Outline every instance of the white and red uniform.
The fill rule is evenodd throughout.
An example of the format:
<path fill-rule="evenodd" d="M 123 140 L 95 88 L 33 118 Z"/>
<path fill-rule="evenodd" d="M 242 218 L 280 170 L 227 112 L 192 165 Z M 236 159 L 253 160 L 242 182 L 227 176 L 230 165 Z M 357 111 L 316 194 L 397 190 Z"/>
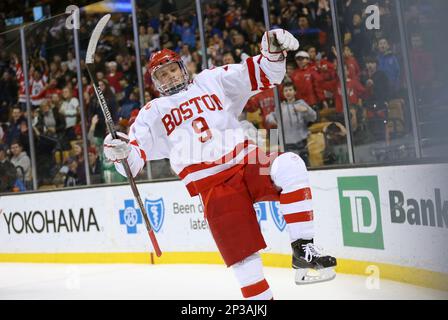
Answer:
<path fill-rule="evenodd" d="M 44 77 L 40 78 L 42 79 L 36 80 L 32 78 L 31 78 L 30 82 L 31 92 L 31 102 L 32 106 L 37 107 L 39 107 L 43 102 L 45 98 L 45 93 L 46 81 Z"/>
<path fill-rule="evenodd" d="M 259 201 L 276 200 L 280 202 L 279 208 L 287 224 L 291 240 L 314 238 L 312 202 L 306 166 L 302 159 L 296 154 L 267 155 L 258 149 L 255 144 L 247 139 L 238 118 L 250 97 L 280 84 L 286 74 L 285 59 L 270 61 L 283 57 L 283 53 L 270 44 L 266 32 L 263 38 L 262 51 L 266 54 L 248 58 L 243 64 L 234 64 L 201 72 L 183 91 L 155 99 L 141 109 L 129 133 L 131 149 L 130 154 L 127 144 L 125 153 L 120 149 L 109 154 L 112 160 L 126 158 L 135 177 L 148 160 L 169 158 L 173 169 L 183 181 L 191 196 L 200 195 L 204 206 L 205 216 L 216 244 L 227 266 L 232 266 L 244 297 L 250 299 L 272 299 L 272 293 L 262 271 L 262 263 L 257 251 L 266 247 L 257 219 L 253 204 Z M 281 29 L 270 31 L 285 50 L 298 50 L 299 44 L 290 33 Z M 173 52 L 164 51 L 158 53 L 160 58 L 151 58 L 153 67 L 178 59 Z M 104 146 L 112 149 L 120 145 L 109 137 L 110 141 Z M 159 91 L 170 90 L 155 79 Z M 125 176 L 124 168 L 120 163 L 116 163 L 117 170 Z"/>
<path fill-rule="evenodd" d="M 146 160 L 169 158 L 172 168 L 185 184 L 189 192 L 193 196 L 227 179 L 237 171 L 237 166 L 243 166 L 241 162 L 252 151 L 256 149 L 256 145 L 247 140 L 242 127 L 237 119 L 250 97 L 281 82 L 285 74 L 285 62 L 271 62 L 259 55 L 246 60 L 244 64 L 236 64 L 204 71 L 198 75 L 186 90 L 173 95 L 154 99 L 141 110 L 129 133 L 131 142 L 135 147 L 128 159 L 135 176 L 144 166 Z M 122 166 L 117 164 L 117 170 L 124 173 Z M 215 164 L 215 160 L 223 160 Z"/>

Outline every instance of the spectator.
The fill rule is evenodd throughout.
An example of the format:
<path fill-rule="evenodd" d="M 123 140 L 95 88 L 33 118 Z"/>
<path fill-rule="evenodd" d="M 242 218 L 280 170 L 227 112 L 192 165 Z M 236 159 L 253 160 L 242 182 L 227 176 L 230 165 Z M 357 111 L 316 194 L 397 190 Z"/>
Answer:
<path fill-rule="evenodd" d="M 106 132 L 106 126 L 103 113 L 97 99 L 91 99 L 87 107 L 88 109 L 88 119 L 92 119 L 93 115 L 98 115 L 98 121 L 95 126 L 93 134 L 94 137 L 100 139 L 104 139 Z M 113 120 L 116 121 L 118 120 L 118 104 L 115 96 L 108 84 L 107 80 L 102 80 L 97 82 L 103 93 L 110 112 Z"/>
<path fill-rule="evenodd" d="M 86 162 L 84 158 L 83 150 L 81 142 L 77 142 L 72 144 L 73 148 L 72 149 L 72 159 L 73 159 L 77 162 L 76 171 L 77 169 L 76 175 L 78 180 L 77 183 L 78 185 L 82 185 L 86 184 L 85 163 Z"/>
<path fill-rule="evenodd" d="M 190 50 L 187 44 L 183 44 L 182 47 L 180 54 L 180 56 L 185 65 L 186 65 L 191 62 L 192 62 L 192 57 L 190 51 Z"/>
<path fill-rule="evenodd" d="M 17 93 L 18 89 L 17 85 L 8 71 L 4 71 L 1 79 L 0 80 L 0 122 L 7 122 L 9 108 L 17 101 Z"/>
<path fill-rule="evenodd" d="M 246 41 L 243 35 L 239 33 L 237 33 L 232 36 L 233 55 L 237 58 L 237 63 L 243 62 L 244 61 L 250 56 L 251 50 Z"/>
<path fill-rule="evenodd" d="M 60 79 L 59 80 L 61 84 L 61 87 L 69 86 L 73 84 L 71 80 L 75 80 L 76 76 L 77 75 L 73 72 L 69 70 L 68 65 L 64 62 L 62 63 L 61 64 L 61 69 L 62 75 Z"/>
<path fill-rule="evenodd" d="M 349 46 L 344 46 L 344 51 L 343 53 L 345 66 L 347 66 L 347 73 L 349 77 L 349 78 L 360 81 L 361 71 L 360 67 L 351 49 Z"/>
<path fill-rule="evenodd" d="M 237 63 L 235 61 L 235 58 L 232 52 L 231 51 L 227 51 L 223 53 L 223 65 L 233 64 Z"/>
<path fill-rule="evenodd" d="M 38 121 L 35 127 L 38 135 L 38 141 L 36 147 L 36 163 L 39 181 L 39 185 L 44 184 L 49 184 L 54 173 L 53 171 L 55 163 L 54 156 L 54 150 L 60 147 L 63 142 L 62 140 L 65 128 L 65 119 L 59 112 L 57 108 L 52 108 L 50 101 L 46 100 L 41 105 L 38 116 Z"/>
<path fill-rule="evenodd" d="M 20 133 L 17 140 L 19 141 L 22 146 L 24 151 L 29 155 L 31 154 L 30 151 L 29 132 L 28 121 L 24 119 L 20 122 L 19 127 Z M 37 136 L 38 135 L 34 135 L 34 139 L 36 142 Z M 33 118 L 36 113 L 36 111 L 33 111 Z"/>
<path fill-rule="evenodd" d="M 132 111 L 135 109 L 139 109 L 140 107 L 140 102 L 138 96 L 138 92 L 131 92 L 129 99 L 128 99 L 123 103 L 121 108 L 118 114 L 119 119 L 129 119 Z"/>
<path fill-rule="evenodd" d="M 64 62 L 67 66 L 70 71 L 75 72 L 76 72 L 76 60 L 72 51 L 68 51 L 67 54 L 67 60 Z"/>
<path fill-rule="evenodd" d="M 61 115 L 65 116 L 65 136 L 68 141 L 76 139 L 75 128 L 76 123 L 77 124 L 78 120 L 78 116 L 80 112 L 78 99 L 72 96 L 72 92 L 69 87 L 65 87 L 62 92 L 62 96 L 63 100 L 60 107 L 59 111 Z"/>
<path fill-rule="evenodd" d="M 366 97 L 364 105 L 367 109 L 368 124 L 370 133 L 378 140 L 385 140 L 385 121 L 387 121 L 387 107 L 391 91 L 387 75 L 382 71 L 378 69 L 378 61 L 374 58 L 368 57 L 366 60 L 366 72 L 362 80 L 367 90 Z"/>
<path fill-rule="evenodd" d="M 14 165 L 17 170 L 18 174 L 18 178 L 23 179 L 27 188 L 30 188 L 32 184 L 32 180 L 31 161 L 29 157 L 23 149 L 22 144 L 18 141 L 13 141 L 10 147 L 10 149 L 12 156 L 10 162 Z"/>
<path fill-rule="evenodd" d="M 81 182 L 78 175 L 78 162 L 73 158 L 69 158 L 67 162 L 66 173 L 64 181 L 64 187 L 69 187 L 81 185 Z"/>
<path fill-rule="evenodd" d="M 154 28 L 150 26 L 150 27 L 147 28 L 147 31 L 149 39 L 149 44 L 147 57 L 149 58 L 151 53 L 155 51 L 160 50 L 160 38 L 159 34 L 155 33 Z"/>
<path fill-rule="evenodd" d="M 366 71 L 362 79 L 365 87 L 367 88 L 367 97 L 365 103 L 366 106 L 373 109 L 384 109 L 390 97 L 390 87 L 387 75 L 383 71 L 379 70 L 378 65 L 378 61 L 374 58 L 368 56 L 365 60 L 366 64 Z"/>
<path fill-rule="evenodd" d="M 354 56 L 357 57 L 364 57 L 371 54 L 373 39 L 371 33 L 366 29 L 365 24 L 360 13 L 361 9 L 355 13 L 351 15 L 351 18 L 346 18 L 347 30 L 345 34 L 345 39 L 350 39 L 343 44 L 352 48 L 353 48 Z M 351 0 L 351 4 L 359 3 L 359 1 Z"/>
<path fill-rule="evenodd" d="M 388 40 L 384 38 L 379 40 L 378 47 L 379 54 L 378 55 L 378 70 L 383 71 L 386 75 L 389 81 L 390 87 L 391 85 L 392 92 L 396 93 L 400 86 L 401 75 L 400 72 L 400 65 L 396 56 L 392 51 L 389 44 Z"/>
<path fill-rule="evenodd" d="M 324 164 L 327 165 L 340 164 L 347 163 L 347 151 L 346 142 L 347 130 L 343 125 L 338 122 L 333 122 L 325 126 L 323 131 L 325 139 L 325 148 L 323 156 L 324 158 Z"/>
<path fill-rule="evenodd" d="M 17 174 L 15 166 L 8 160 L 7 153 L 8 147 L 2 143 L 0 146 L 0 192 L 8 192 L 12 191 L 14 186 Z"/>
<path fill-rule="evenodd" d="M 51 99 L 52 95 L 55 94 L 59 95 L 63 92 L 58 88 L 58 83 L 56 78 L 51 78 L 45 88 L 42 92 L 40 96 L 41 97 L 48 100 L 49 99 Z"/>
<path fill-rule="evenodd" d="M 296 91 L 293 83 L 285 83 L 283 87 L 283 94 L 286 100 L 281 102 L 281 110 L 283 129 L 285 136 L 285 150 L 298 153 L 308 166 L 308 156 L 307 139 L 309 134 L 308 125 L 317 120 L 317 113 L 303 100 L 296 100 Z M 270 118 L 275 120 L 273 122 L 277 124 L 277 118 L 275 113 L 271 113 Z"/>
<path fill-rule="evenodd" d="M 309 17 L 304 15 L 299 17 L 297 24 L 299 28 L 291 30 L 291 33 L 297 37 L 300 41 L 302 47 L 311 46 L 319 46 L 319 39 L 320 29 L 311 27 Z"/>
<path fill-rule="evenodd" d="M 311 45 L 307 51 L 310 57 L 310 61 L 309 66 L 317 72 L 319 76 L 318 84 L 319 88 L 323 90 L 324 94 L 324 98 L 330 98 L 330 93 L 328 92 L 327 83 L 335 81 L 339 78 L 338 77 L 335 65 L 325 58 L 321 52 L 317 53 L 317 49 Z M 327 107 L 326 100 L 324 100 L 325 107 Z"/>
<path fill-rule="evenodd" d="M 274 89 L 269 89 L 264 91 L 250 98 L 245 108 L 246 111 L 251 112 L 255 112 L 258 110 L 260 110 L 262 118 L 262 128 L 268 130 L 277 128 L 277 123 L 272 121 L 269 117 L 275 110 Z"/>
<path fill-rule="evenodd" d="M 21 110 L 24 111 L 26 110 L 26 101 L 27 103 L 26 96 L 25 81 L 24 74 L 22 68 L 22 67 L 19 61 L 19 57 L 16 55 L 12 55 L 14 61 L 16 74 L 16 77 L 18 85 L 18 98 L 19 96 L 18 103 L 19 105 Z"/>
<path fill-rule="evenodd" d="M 65 119 L 59 112 L 58 108 L 53 107 L 50 101 L 46 100 L 42 104 L 40 108 L 38 117 L 38 122 L 36 126 L 42 136 L 43 135 L 48 136 L 52 138 L 55 138 L 62 135 L 65 127 Z"/>
<path fill-rule="evenodd" d="M 103 138 L 101 137 L 96 137 L 95 135 L 96 127 L 99 121 L 99 116 L 96 114 L 92 116 L 90 125 L 88 133 L 88 138 L 90 145 L 95 146 L 98 148 L 101 148 L 103 140 Z"/>
<path fill-rule="evenodd" d="M 50 105 L 52 109 L 56 109 L 58 112 L 60 111 L 60 107 L 62 103 L 61 98 L 62 92 L 61 94 L 57 93 L 55 93 L 51 95 Z"/>
<path fill-rule="evenodd" d="M 139 28 L 139 40 L 141 52 L 141 55 L 147 58 L 149 58 L 149 56 L 148 56 L 150 52 L 149 48 L 150 46 L 150 37 L 147 33 L 147 31 L 146 27 L 141 25 Z"/>
<path fill-rule="evenodd" d="M 346 77 L 346 86 L 350 117 L 350 122 L 355 144 L 360 144 L 366 142 L 367 140 L 366 132 L 364 124 L 365 120 L 365 109 L 363 106 L 363 98 L 366 96 L 367 92 L 366 88 L 356 78 L 352 78 L 348 70 L 348 66 L 344 65 Z M 334 120 L 339 122 L 344 123 L 342 96 L 342 90 L 340 82 L 338 78 L 334 83 L 334 101 L 336 112 Z"/>
<path fill-rule="evenodd" d="M 298 69 L 293 73 L 292 78 L 294 85 L 297 90 L 296 95 L 296 99 L 301 100 L 299 99 L 305 100 L 306 103 L 312 107 L 315 111 L 320 110 L 325 98 L 322 88 L 319 85 L 322 80 L 319 74 L 314 69 L 309 66 L 310 61 L 310 57 L 308 53 L 304 51 L 299 51 L 295 56 Z"/>
<path fill-rule="evenodd" d="M 102 173 L 101 162 L 99 158 L 95 147 L 90 147 L 88 150 L 89 169 L 91 181 L 92 184 L 100 184 L 102 181 Z"/>
<path fill-rule="evenodd" d="M 9 146 L 13 141 L 18 139 L 20 135 L 20 124 L 22 121 L 26 121 L 25 117 L 23 115 L 20 107 L 15 105 L 12 109 L 11 118 L 9 124 L 9 126 L 6 132 L 6 141 Z"/>
<path fill-rule="evenodd" d="M 35 70 L 32 74 L 32 78 L 30 79 L 31 93 L 31 103 L 33 107 L 34 108 L 35 108 L 39 107 L 43 100 L 44 96 L 44 91 L 46 87 L 46 80 L 47 79 L 42 76 L 42 72 L 39 70 Z"/>
<path fill-rule="evenodd" d="M 172 32 L 179 35 L 181 38 L 182 43 L 186 44 L 191 47 L 195 46 L 196 39 L 195 34 L 197 22 L 197 20 L 195 17 L 192 19 L 192 23 L 188 21 L 185 21 L 181 24 L 178 23 L 176 18 L 170 15 L 169 19 L 176 21 L 177 22 L 173 23 Z"/>
<path fill-rule="evenodd" d="M 123 73 L 119 71 L 117 71 L 117 63 L 114 61 L 112 61 L 107 64 L 108 72 L 106 78 L 109 84 L 113 90 L 115 94 L 117 94 L 121 93 L 123 89 L 120 83 L 120 81 L 123 77 Z"/>

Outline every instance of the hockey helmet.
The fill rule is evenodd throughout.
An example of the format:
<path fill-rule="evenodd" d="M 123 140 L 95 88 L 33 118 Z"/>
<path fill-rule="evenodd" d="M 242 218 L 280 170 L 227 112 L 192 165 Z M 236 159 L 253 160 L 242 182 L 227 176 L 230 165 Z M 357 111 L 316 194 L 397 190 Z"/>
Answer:
<path fill-rule="evenodd" d="M 155 87 L 161 94 L 165 96 L 170 95 L 177 93 L 186 88 L 190 81 L 190 77 L 188 72 L 184 63 L 178 54 L 171 50 L 165 48 L 152 54 L 148 66 L 150 75 Z M 182 73 L 181 78 L 171 79 L 163 83 L 158 79 L 156 75 L 156 71 L 165 66 L 173 63 L 177 63 Z"/>

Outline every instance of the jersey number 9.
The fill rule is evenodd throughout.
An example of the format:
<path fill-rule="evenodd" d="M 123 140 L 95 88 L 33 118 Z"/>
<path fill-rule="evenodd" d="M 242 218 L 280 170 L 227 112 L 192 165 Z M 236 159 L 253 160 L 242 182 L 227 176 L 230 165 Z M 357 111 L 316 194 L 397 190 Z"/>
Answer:
<path fill-rule="evenodd" d="M 195 132 L 200 135 L 199 141 L 202 143 L 206 142 L 212 138 L 212 133 L 206 121 L 203 117 L 199 117 L 194 120 L 193 119 L 192 125 Z"/>

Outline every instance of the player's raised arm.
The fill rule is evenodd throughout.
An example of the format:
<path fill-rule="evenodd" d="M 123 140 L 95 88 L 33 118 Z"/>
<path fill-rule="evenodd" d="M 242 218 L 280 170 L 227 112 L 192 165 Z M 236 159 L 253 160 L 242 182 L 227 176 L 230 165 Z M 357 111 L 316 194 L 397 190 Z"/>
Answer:
<path fill-rule="evenodd" d="M 235 103 L 234 106 L 240 108 L 244 107 L 245 101 L 247 99 L 263 90 L 269 89 L 281 83 L 284 78 L 286 71 L 286 60 L 287 52 L 298 50 L 299 46 L 299 42 L 292 34 L 280 28 L 265 32 L 261 42 L 261 54 L 247 59 L 240 65 L 234 64 L 224 67 L 221 73 L 221 80 L 222 86 L 227 96 L 231 98 L 242 102 L 243 105 Z M 242 110 L 234 110 L 239 112 Z"/>

